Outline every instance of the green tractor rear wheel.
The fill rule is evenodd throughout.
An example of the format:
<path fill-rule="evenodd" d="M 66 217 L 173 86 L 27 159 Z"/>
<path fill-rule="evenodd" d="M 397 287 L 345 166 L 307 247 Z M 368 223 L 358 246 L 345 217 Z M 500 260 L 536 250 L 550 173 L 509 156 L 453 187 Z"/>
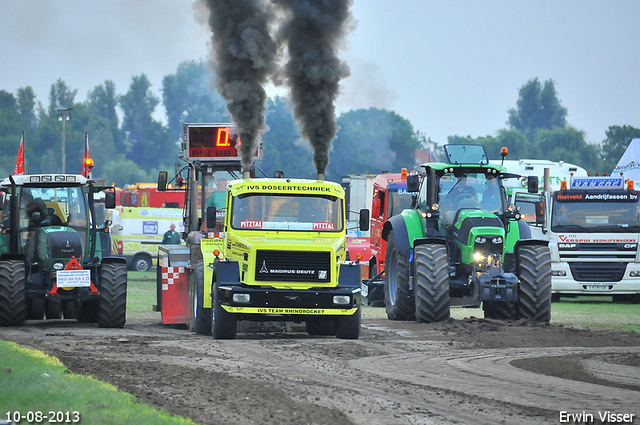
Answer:
<path fill-rule="evenodd" d="M 415 319 L 415 304 L 409 288 L 409 262 L 407 256 L 403 253 L 399 251 L 396 245 L 394 230 L 389 233 L 387 244 L 384 280 L 384 286 L 385 304 L 387 315 L 389 320 L 394 320 L 403 321 Z"/>
<path fill-rule="evenodd" d="M 448 269 L 449 265 L 446 246 L 441 244 L 426 244 L 415 247 L 414 254 L 414 260 L 416 264 L 415 289 L 415 315 L 418 322 L 422 322 L 429 323 L 443 321 L 450 317 L 450 298 L 449 289 L 450 285 L 449 280 Z"/>
<path fill-rule="evenodd" d="M 123 328 L 126 321 L 127 270 L 126 264 L 114 263 L 103 263 L 101 267 L 100 276 L 100 293 L 98 323 L 100 327 L 109 328 Z"/>
<path fill-rule="evenodd" d="M 25 265 L 24 261 L 15 260 L 0 261 L 0 326 L 18 326 L 23 324 L 27 318 L 26 285 L 26 278 Z"/>

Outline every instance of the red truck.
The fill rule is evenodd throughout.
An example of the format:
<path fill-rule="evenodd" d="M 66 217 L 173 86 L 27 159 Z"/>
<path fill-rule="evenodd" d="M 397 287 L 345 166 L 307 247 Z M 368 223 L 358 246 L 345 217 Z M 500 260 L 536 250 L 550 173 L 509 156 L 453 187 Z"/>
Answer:
<path fill-rule="evenodd" d="M 402 169 L 401 173 L 384 173 L 377 176 L 374 182 L 371 214 L 370 237 L 370 258 L 362 258 L 363 275 L 367 271 L 368 278 L 362 281 L 362 295 L 366 297 L 369 304 L 376 306 L 384 306 L 384 283 L 382 278 L 385 262 L 386 242 L 381 236 L 384 223 L 392 216 L 398 214 L 403 210 L 411 207 L 412 199 L 412 194 L 407 191 L 407 169 Z"/>

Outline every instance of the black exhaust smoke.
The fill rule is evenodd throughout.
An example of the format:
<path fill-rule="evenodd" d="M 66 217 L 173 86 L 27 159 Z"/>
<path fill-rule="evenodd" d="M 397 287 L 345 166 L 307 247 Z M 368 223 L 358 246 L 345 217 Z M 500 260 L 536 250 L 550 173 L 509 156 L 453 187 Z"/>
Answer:
<path fill-rule="evenodd" d="M 213 33 L 212 40 L 213 49 L 210 55 L 209 63 L 216 73 L 216 84 L 219 92 L 227 102 L 227 108 L 240 132 L 242 164 L 243 170 L 248 171 L 253 161 L 253 153 L 257 147 L 256 142 L 259 131 L 265 128 L 266 93 L 263 87 L 276 69 L 277 46 L 269 34 L 269 23 L 272 19 L 272 15 L 265 2 L 257 0 L 204 0 L 209 13 L 209 26 Z"/>
<path fill-rule="evenodd" d="M 328 164 L 331 144 L 338 130 L 336 122 L 334 102 L 339 94 L 339 81 L 351 75 L 348 66 L 337 57 L 337 49 L 348 31 L 352 19 L 350 8 L 353 0 L 273 0 L 288 13 L 288 18 L 281 27 L 278 38 L 287 43 L 289 58 L 285 71 L 294 106 L 294 116 L 299 123 L 302 135 L 309 140 L 314 152 L 314 164 L 319 175 L 324 174 Z"/>

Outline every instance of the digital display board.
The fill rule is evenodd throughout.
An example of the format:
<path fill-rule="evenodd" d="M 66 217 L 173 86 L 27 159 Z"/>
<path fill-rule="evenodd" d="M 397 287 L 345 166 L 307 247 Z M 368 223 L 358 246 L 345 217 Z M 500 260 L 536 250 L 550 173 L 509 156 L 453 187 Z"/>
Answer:
<path fill-rule="evenodd" d="M 226 124 L 183 124 L 183 147 L 184 155 L 186 160 L 197 159 L 204 161 L 216 161 L 241 160 L 240 150 L 241 142 L 237 129 L 234 126 Z M 262 159 L 262 154 L 263 138 L 261 132 L 257 141 L 258 145 L 253 156 L 255 161 Z"/>

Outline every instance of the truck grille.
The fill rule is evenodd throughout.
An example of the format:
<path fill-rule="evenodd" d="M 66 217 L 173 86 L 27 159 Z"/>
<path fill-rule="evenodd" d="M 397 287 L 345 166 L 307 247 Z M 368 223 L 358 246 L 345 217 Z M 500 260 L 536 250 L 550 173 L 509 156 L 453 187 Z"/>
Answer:
<path fill-rule="evenodd" d="M 616 263 L 602 262 L 598 263 L 594 262 L 583 263 L 579 262 L 570 262 L 569 265 L 573 276 L 576 281 L 589 282 L 618 282 L 622 280 L 626 270 L 626 263 Z"/>
<path fill-rule="evenodd" d="M 331 279 L 331 252 L 290 251 L 270 250 L 257 250 L 256 260 L 255 281 L 307 282 L 328 283 Z"/>

